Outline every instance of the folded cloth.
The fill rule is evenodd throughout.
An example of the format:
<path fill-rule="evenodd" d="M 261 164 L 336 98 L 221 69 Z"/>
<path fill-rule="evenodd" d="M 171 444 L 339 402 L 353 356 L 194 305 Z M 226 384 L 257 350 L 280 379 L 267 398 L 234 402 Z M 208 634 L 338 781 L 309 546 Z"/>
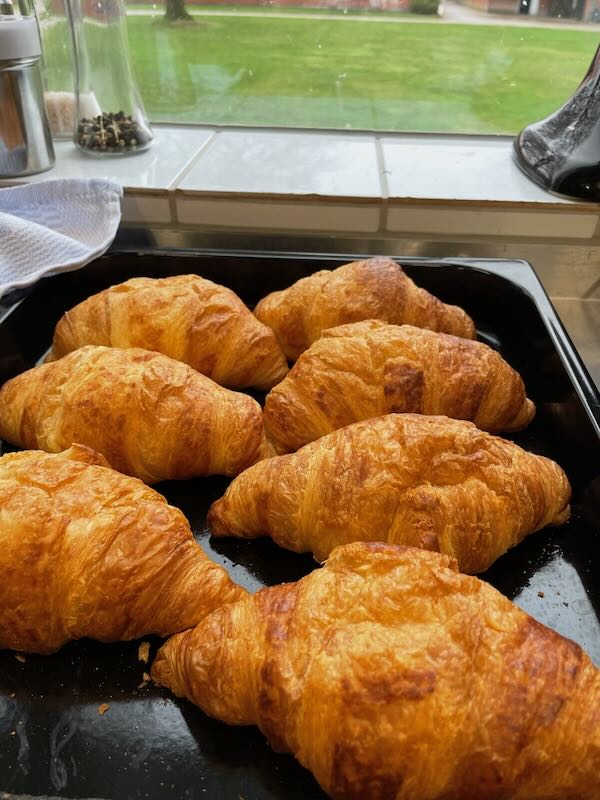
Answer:
<path fill-rule="evenodd" d="M 115 237 L 121 216 L 122 187 L 114 182 L 95 179 L 61 179 L 41 182 L 0 190 L 0 297 L 11 289 L 29 286 L 44 276 L 78 269 L 106 251 Z"/>

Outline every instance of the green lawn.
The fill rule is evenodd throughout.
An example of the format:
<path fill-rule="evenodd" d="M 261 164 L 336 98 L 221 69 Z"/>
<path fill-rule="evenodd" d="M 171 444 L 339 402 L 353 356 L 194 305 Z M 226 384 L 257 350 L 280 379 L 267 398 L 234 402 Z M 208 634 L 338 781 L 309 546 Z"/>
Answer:
<path fill-rule="evenodd" d="M 524 125 L 550 113 L 569 97 L 583 76 L 599 42 L 596 32 L 503 26 L 476 26 L 422 22 L 394 23 L 340 20 L 338 13 L 331 20 L 208 16 L 189 26 L 166 27 L 159 18 L 132 16 L 127 19 L 134 66 L 147 110 L 152 120 L 228 124 L 485 133 L 515 133 Z"/>

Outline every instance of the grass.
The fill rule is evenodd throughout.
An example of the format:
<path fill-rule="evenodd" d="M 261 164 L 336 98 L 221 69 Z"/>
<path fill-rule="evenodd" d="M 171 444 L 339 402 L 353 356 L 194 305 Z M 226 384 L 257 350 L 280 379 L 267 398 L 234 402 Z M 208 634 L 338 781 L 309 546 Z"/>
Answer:
<path fill-rule="evenodd" d="M 570 96 L 582 78 L 598 44 L 597 33 L 557 29 L 418 23 L 394 24 L 340 21 L 338 14 L 330 20 L 208 16 L 195 25 L 170 27 L 156 17 L 129 16 L 128 29 L 134 67 L 148 114 L 154 120 L 198 123 L 511 134 L 552 112 Z M 61 36 L 59 25 L 52 34 Z"/>

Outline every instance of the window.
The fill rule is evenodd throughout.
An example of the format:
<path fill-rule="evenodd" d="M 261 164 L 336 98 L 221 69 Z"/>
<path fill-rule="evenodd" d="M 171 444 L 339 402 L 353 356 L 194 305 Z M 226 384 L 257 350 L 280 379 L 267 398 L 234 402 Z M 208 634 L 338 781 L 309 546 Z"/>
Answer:
<path fill-rule="evenodd" d="M 600 0 L 466 0 L 462 3 L 449 0 L 387 0 L 277 0 L 268 4 L 238 0 L 236 4 L 222 0 L 164 0 L 160 3 L 127 0 L 128 30 L 134 71 L 151 121 L 232 125 L 273 126 L 364 130 L 514 134 L 525 125 L 549 114 L 569 98 L 584 75 L 599 42 Z M 70 85 L 72 70 L 62 0 L 37 0 L 46 53 L 48 90 L 65 90 Z M 166 9 L 170 15 L 175 21 L 165 20 Z"/>

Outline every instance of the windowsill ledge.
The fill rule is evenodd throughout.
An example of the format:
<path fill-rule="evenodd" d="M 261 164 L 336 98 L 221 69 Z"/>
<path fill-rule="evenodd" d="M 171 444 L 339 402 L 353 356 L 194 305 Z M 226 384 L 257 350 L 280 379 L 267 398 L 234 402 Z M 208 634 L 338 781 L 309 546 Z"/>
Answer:
<path fill-rule="evenodd" d="M 355 235 L 473 237 L 586 242 L 599 239 L 600 204 L 571 201 L 551 195 L 530 181 L 512 161 L 512 138 L 403 134 L 393 135 L 344 132 L 219 128 L 197 126 L 155 125 L 156 140 L 148 151 L 132 157 L 100 159 L 83 156 L 70 141 L 55 142 L 56 164 L 52 171 L 27 179 L 37 181 L 68 177 L 101 177 L 115 180 L 125 187 L 124 224 L 218 230 L 351 234 Z M 25 181 L 0 181 L 2 186 Z"/>

